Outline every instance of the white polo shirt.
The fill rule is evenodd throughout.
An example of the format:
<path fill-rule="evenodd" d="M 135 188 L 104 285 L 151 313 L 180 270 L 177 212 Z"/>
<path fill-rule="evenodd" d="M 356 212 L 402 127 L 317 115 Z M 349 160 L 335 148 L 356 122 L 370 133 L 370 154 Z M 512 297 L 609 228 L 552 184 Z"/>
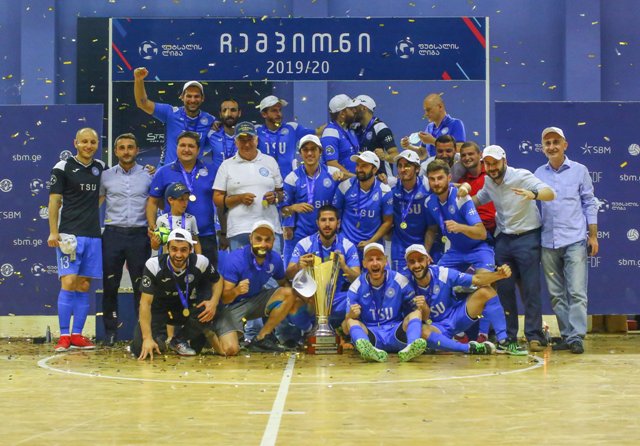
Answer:
<path fill-rule="evenodd" d="M 241 204 L 229 209 L 227 216 L 227 238 L 242 234 L 250 233 L 253 223 L 259 220 L 264 219 L 272 223 L 277 233 L 282 233 L 278 211 L 276 205 L 270 205 L 265 208 L 262 203 L 264 195 L 268 192 L 283 187 L 283 182 L 278 165 L 275 159 L 258 151 L 258 155 L 252 160 L 248 161 L 240 157 L 238 153 L 232 157 L 222 162 L 215 179 L 213 186 L 214 190 L 224 191 L 230 196 L 245 193 L 252 193 L 256 196 L 252 205 L 248 206 Z"/>

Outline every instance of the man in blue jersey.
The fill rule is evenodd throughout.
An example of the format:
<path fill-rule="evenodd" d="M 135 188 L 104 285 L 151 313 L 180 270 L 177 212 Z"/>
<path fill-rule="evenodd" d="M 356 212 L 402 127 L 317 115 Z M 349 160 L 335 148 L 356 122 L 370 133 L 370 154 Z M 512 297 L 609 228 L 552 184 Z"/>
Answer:
<path fill-rule="evenodd" d="M 196 81 L 189 81 L 184 84 L 180 98 L 184 104 L 181 108 L 162 103 L 156 103 L 148 99 L 144 84 L 144 80 L 149 74 L 148 70 L 142 66 L 134 70 L 134 94 L 137 107 L 164 123 L 166 127 L 165 144 L 160 160 L 160 165 L 169 165 L 177 160 L 176 146 L 178 135 L 185 131 L 195 132 L 198 136 L 199 147 L 204 147 L 207 142 L 207 135 L 215 120 L 214 116 L 200 109 L 204 99 L 204 92 L 202 84 Z"/>
<path fill-rule="evenodd" d="M 51 173 L 48 209 L 50 234 L 48 238 L 48 247 L 56 248 L 57 264 L 61 287 L 58 297 L 58 316 L 60 327 L 60 338 L 55 348 L 55 352 L 64 352 L 71 348 L 84 349 L 92 349 L 96 346 L 81 334 L 90 308 L 89 291 L 92 279 L 102 278 L 101 234 L 99 216 L 99 191 L 101 176 L 106 164 L 93 158 L 98 149 L 99 139 L 97 132 L 89 127 L 78 130 L 74 143 L 77 154 L 69 159 L 58 162 L 53 168 Z M 73 314 L 73 326 L 70 332 L 71 318 Z"/>
<path fill-rule="evenodd" d="M 223 305 L 220 309 L 214 327 L 220 342 L 220 353 L 229 356 L 237 355 L 239 351 L 239 336 L 243 331 L 243 319 L 250 320 L 260 318 L 267 318 L 257 335 L 248 346 L 249 350 L 259 352 L 267 352 L 272 351 L 281 352 L 286 349 L 279 344 L 277 338 L 272 333 L 276 326 L 290 314 L 295 319 L 302 304 L 296 297 L 286 281 L 284 267 L 280 255 L 273 250 L 275 231 L 273 225 L 265 220 L 259 220 L 253 226 L 250 236 L 249 244 L 233 251 L 227 255 L 221 271 L 224 281 L 221 301 Z M 263 288 L 272 277 L 281 286 L 277 288 Z"/>
<path fill-rule="evenodd" d="M 157 171 L 150 186 L 149 197 L 146 213 L 150 234 L 156 229 L 157 212 L 159 208 L 169 209 L 169 205 L 164 200 L 166 188 L 173 183 L 183 183 L 189 191 L 189 201 L 186 212 L 194 216 L 198 226 L 198 235 L 202 250 L 202 254 L 208 258 L 213 266 L 217 267 L 217 256 L 218 252 L 215 225 L 215 214 L 213 202 L 213 188 L 214 177 L 209 166 L 198 159 L 200 148 L 200 139 L 198 134 L 190 131 L 184 131 L 178 136 L 177 147 L 178 160 L 162 167 Z"/>
<path fill-rule="evenodd" d="M 357 137 L 350 127 L 355 121 L 355 111 L 358 103 L 345 94 L 340 94 L 333 97 L 329 103 L 329 109 L 330 121 L 324 129 L 321 137 L 322 145 L 325 149 L 323 156 L 323 160 L 325 164 L 338 168 L 345 174 L 345 179 L 354 176 L 355 172 L 355 163 L 351 158 L 360 151 L 359 144 Z"/>
<path fill-rule="evenodd" d="M 342 325 L 344 332 L 349 332 L 355 347 L 366 361 L 385 362 L 388 357 L 388 352 L 397 353 L 401 362 L 408 361 L 420 355 L 425 351 L 427 344 L 421 337 L 422 321 L 427 315 L 425 306 L 418 307 L 414 292 L 406 277 L 386 267 L 387 260 L 383 246 L 377 243 L 370 243 L 364 249 L 364 257 L 363 266 L 365 270 L 350 286 L 347 296 L 345 320 Z"/>
<path fill-rule="evenodd" d="M 221 127 L 216 131 L 210 130 L 208 134 L 208 144 L 211 150 L 212 166 L 212 171 L 215 178 L 219 168 L 223 161 L 232 157 L 236 154 L 237 150 L 235 143 L 235 127 L 242 114 L 237 101 L 230 98 L 223 101 L 220 106 L 220 112 Z M 206 153 L 202 155 L 206 157 Z"/>
<path fill-rule="evenodd" d="M 471 275 L 449 268 L 431 265 L 431 259 L 423 245 L 416 244 L 407 248 L 406 253 L 407 265 L 412 275 L 410 281 L 420 306 L 424 305 L 428 307 L 430 323 L 423 326 L 422 335 L 427 341 L 428 347 L 434 350 L 441 350 L 481 355 L 487 355 L 495 352 L 495 346 L 490 342 L 479 343 L 475 341 L 471 341 L 467 344 L 460 343 L 452 339 L 454 334 L 465 330 L 479 318 L 487 301 L 496 296 L 495 290 L 488 285 L 496 281 L 510 277 L 511 271 L 508 265 L 501 265 L 495 272 L 481 271 Z M 468 287 L 473 285 L 479 288 L 464 299 L 456 295 L 454 287 Z"/>
<path fill-rule="evenodd" d="M 314 134 L 315 130 L 304 127 L 293 121 L 282 123 L 282 108 L 286 106 L 289 102 L 272 95 L 264 98 L 257 107 L 260 111 L 261 115 L 264 120 L 264 125 L 257 126 L 258 140 L 258 149 L 265 154 L 275 158 L 278 164 L 282 178 L 285 178 L 294 168 L 294 162 L 298 145 L 298 141 L 304 136 Z"/>
<path fill-rule="evenodd" d="M 319 138 L 314 135 L 306 135 L 300 141 L 300 155 L 304 163 L 288 174 L 284 181 L 284 201 L 281 209 L 285 238 L 283 258 L 286 266 L 288 263 L 295 245 L 302 239 L 316 232 L 316 224 L 317 210 L 321 207 L 332 202 L 339 181 L 342 177 L 342 173 L 337 168 L 320 164 L 322 149 Z"/>
<path fill-rule="evenodd" d="M 495 267 L 494 251 L 486 241 L 486 230 L 470 196 L 458 197 L 458 188 L 451 184 L 451 176 L 449 165 L 441 160 L 434 160 L 427 168 L 427 176 L 432 194 L 425 202 L 427 210 L 427 221 L 428 227 L 425 247 L 430 248 L 439 230 L 445 240 L 446 251 L 438 262 L 439 266 L 464 271 L 471 267 L 476 271 L 493 271 Z M 509 341 L 507 336 L 504 310 L 498 297 L 495 296 L 485 304 L 483 316 L 489 320 L 494 328 L 498 342 L 498 352 L 516 355 L 527 355 L 526 351 L 522 350 L 515 341 Z"/>
<path fill-rule="evenodd" d="M 314 266 L 314 256 L 319 257 L 324 262 L 329 260 L 332 253 L 339 256 L 339 264 L 341 271 L 336 285 L 331 314 L 329 320 L 330 324 L 336 329 L 344 319 L 346 296 L 349 285 L 360 275 L 360 262 L 357 249 L 351 242 L 342 235 L 337 233 L 340 223 L 338 210 L 328 203 L 318 209 L 316 223 L 317 231 L 299 241 L 295 247 L 286 271 L 287 278 L 291 280 L 302 268 Z"/>
<path fill-rule="evenodd" d="M 425 199 L 430 193 L 422 177 L 418 176 L 420 165 L 419 156 L 413 151 L 405 150 L 394 158 L 394 162 L 397 163 L 398 177 L 399 181 L 393 189 L 393 219 L 395 223 L 393 227 L 391 249 L 391 261 L 392 269 L 408 277 L 410 273 L 407 268 L 404 254 L 407 247 L 413 244 L 424 244 L 427 228 Z"/>
<path fill-rule="evenodd" d="M 378 242 L 391 228 L 393 224 L 393 197 L 390 187 L 376 179 L 376 173 L 380 163 L 379 159 L 375 153 L 367 151 L 351 157 L 351 161 L 356 163 L 356 170 L 357 177 L 346 180 L 339 185 L 335 195 L 333 204 L 341 213 L 341 233 L 348 239 L 357 246 L 360 252 L 370 243 Z"/>

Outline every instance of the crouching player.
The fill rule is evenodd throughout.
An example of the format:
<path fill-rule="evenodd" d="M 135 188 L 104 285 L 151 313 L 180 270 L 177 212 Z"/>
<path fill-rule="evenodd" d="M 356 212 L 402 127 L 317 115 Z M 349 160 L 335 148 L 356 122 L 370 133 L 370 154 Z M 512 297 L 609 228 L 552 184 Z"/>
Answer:
<path fill-rule="evenodd" d="M 508 265 L 503 265 L 497 268 L 495 272 L 480 271 L 472 275 L 466 274 L 453 269 L 431 265 L 431 259 L 423 245 L 414 244 L 407 248 L 405 254 L 408 268 L 412 275 L 410 279 L 412 287 L 418 299 L 423 297 L 430 310 L 430 323 L 423 326 L 422 335 L 427 341 L 427 346 L 432 349 L 480 355 L 491 354 L 495 352 L 495 345 L 488 341 L 480 343 L 472 341 L 467 344 L 460 343 L 452 339 L 454 334 L 464 331 L 480 317 L 487 302 L 496 296 L 496 291 L 489 286 L 493 282 L 511 277 L 511 271 Z M 479 288 L 464 299 L 457 298 L 453 288 L 459 286 L 467 288 L 473 285 Z"/>
<path fill-rule="evenodd" d="M 426 350 L 427 342 L 421 338 L 421 328 L 424 315 L 422 310 L 415 307 L 414 298 L 415 294 L 407 278 L 399 273 L 386 268 L 387 260 L 383 246 L 377 243 L 371 243 L 365 246 L 363 253 L 363 266 L 365 270 L 351 285 L 347 294 L 346 316 L 342 327 L 345 332 L 349 332 L 355 347 L 360 353 L 363 359 L 370 361 L 385 362 L 388 357 L 388 352 L 398 352 L 400 361 L 408 361 L 420 355 Z"/>

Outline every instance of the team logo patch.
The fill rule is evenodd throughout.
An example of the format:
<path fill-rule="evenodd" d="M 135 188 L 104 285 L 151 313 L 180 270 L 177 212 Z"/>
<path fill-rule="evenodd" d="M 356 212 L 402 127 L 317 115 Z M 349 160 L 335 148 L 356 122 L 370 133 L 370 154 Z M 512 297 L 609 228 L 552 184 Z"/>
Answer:
<path fill-rule="evenodd" d="M 385 292 L 386 296 L 390 298 L 394 297 L 395 293 L 395 289 L 394 288 L 390 288 Z"/>
<path fill-rule="evenodd" d="M 374 201 L 374 202 L 379 200 L 379 194 L 377 191 L 372 197 L 372 201 Z"/>
<path fill-rule="evenodd" d="M 287 128 L 283 128 L 280 133 L 282 134 L 280 135 L 287 135 L 289 134 L 289 130 Z"/>
<path fill-rule="evenodd" d="M 330 188 L 332 184 L 332 183 L 331 179 L 327 178 L 326 177 L 323 181 L 323 186 L 327 188 Z"/>
<path fill-rule="evenodd" d="M 95 167 L 92 167 L 91 171 L 94 176 L 98 176 L 100 175 L 100 171 L 97 167 L 93 166 Z"/>
<path fill-rule="evenodd" d="M 449 131 L 448 127 L 446 127 L 442 129 L 441 132 L 442 135 L 445 135 L 449 133 Z"/>
<path fill-rule="evenodd" d="M 439 294 L 440 290 L 440 286 L 439 285 L 435 285 L 433 289 L 433 294 L 435 295 Z"/>
<path fill-rule="evenodd" d="M 420 192 L 418 192 L 415 197 L 415 199 L 419 199 L 423 198 L 423 194 Z"/>
<path fill-rule="evenodd" d="M 187 283 L 191 283 L 195 280 L 195 276 L 192 274 L 188 274 L 185 279 Z"/>
<path fill-rule="evenodd" d="M 203 116 L 200 120 L 200 124 L 205 125 L 209 125 L 209 121 L 208 118 L 204 117 Z"/>
<path fill-rule="evenodd" d="M 275 268 L 274 264 L 270 264 L 272 263 L 268 264 L 267 271 L 268 274 L 272 274 Z"/>
<path fill-rule="evenodd" d="M 450 214 L 454 214 L 455 212 L 455 207 L 452 205 L 451 204 L 448 208 L 448 210 Z"/>
<path fill-rule="evenodd" d="M 144 275 L 142 279 L 142 286 L 146 288 L 150 287 L 151 285 L 151 280 L 148 276 Z"/>
<path fill-rule="evenodd" d="M 370 131 L 366 133 L 365 137 L 367 140 L 371 140 L 373 135 L 373 133 L 374 132 Z"/>
<path fill-rule="evenodd" d="M 206 168 L 202 168 L 198 171 L 198 175 L 204 177 L 208 176 L 208 169 Z"/>
<path fill-rule="evenodd" d="M 335 150 L 333 146 L 330 145 L 325 148 L 325 151 L 327 155 L 331 155 L 335 154 Z"/>
<path fill-rule="evenodd" d="M 269 174 L 269 170 L 266 168 L 265 167 L 261 167 L 259 170 L 260 175 L 264 177 L 268 177 Z"/>

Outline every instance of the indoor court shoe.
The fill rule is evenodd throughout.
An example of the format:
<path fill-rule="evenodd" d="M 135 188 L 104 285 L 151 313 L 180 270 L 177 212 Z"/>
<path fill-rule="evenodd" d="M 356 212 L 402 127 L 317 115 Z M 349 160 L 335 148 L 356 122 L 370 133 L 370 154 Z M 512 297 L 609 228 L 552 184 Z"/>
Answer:
<path fill-rule="evenodd" d="M 562 341 L 552 345 L 552 349 L 553 351 L 557 351 L 570 350 L 570 345 L 565 342 L 566 341 Z"/>
<path fill-rule="evenodd" d="M 71 346 L 72 349 L 81 349 L 86 350 L 95 348 L 95 346 L 89 339 L 85 337 L 80 334 L 72 334 L 70 338 Z"/>
<path fill-rule="evenodd" d="M 365 339 L 360 339 L 356 341 L 355 346 L 364 360 L 372 362 L 385 362 L 388 357 L 388 353 L 375 347 L 369 340 Z"/>
<path fill-rule="evenodd" d="M 571 353 L 576 354 L 580 354 L 584 353 L 584 348 L 582 342 L 577 341 L 570 344 L 570 349 Z"/>
<path fill-rule="evenodd" d="M 104 346 L 108 347 L 112 347 L 114 346 L 116 342 L 117 334 L 114 332 L 107 332 L 106 331 L 104 343 L 103 341 Z"/>
<path fill-rule="evenodd" d="M 544 351 L 545 347 L 546 349 L 546 344 L 545 344 L 541 341 L 536 339 L 529 341 L 529 350 L 532 352 L 539 352 Z"/>
<path fill-rule="evenodd" d="M 187 342 L 178 340 L 174 337 L 169 344 L 169 348 L 176 353 L 181 356 L 196 356 L 196 351 L 188 346 Z"/>
<path fill-rule="evenodd" d="M 496 345 L 496 353 L 501 354 L 506 354 L 516 356 L 524 356 L 528 355 L 528 351 L 524 348 L 520 346 L 517 342 L 510 342 L 506 340 Z"/>
<path fill-rule="evenodd" d="M 71 337 L 68 335 L 60 337 L 58 342 L 55 347 L 55 352 L 65 352 L 69 350 L 71 346 Z"/>
<path fill-rule="evenodd" d="M 411 360 L 423 354 L 427 347 L 427 343 L 425 339 L 418 338 L 403 349 L 398 352 L 398 357 L 401 362 L 406 362 Z"/>
<path fill-rule="evenodd" d="M 259 340 L 255 337 L 248 345 L 248 350 L 254 352 L 286 352 L 287 348 L 279 343 L 276 337 L 272 334 L 267 334 L 263 339 Z"/>
<path fill-rule="evenodd" d="M 496 350 L 496 348 L 494 344 L 488 341 L 483 343 L 479 343 L 475 341 L 471 341 L 468 343 L 469 349 L 469 354 L 474 355 L 489 355 L 493 354 Z"/>
<path fill-rule="evenodd" d="M 481 343 L 483 343 L 489 340 L 487 335 L 483 333 L 479 333 L 477 338 L 476 341 L 476 342 Z"/>

